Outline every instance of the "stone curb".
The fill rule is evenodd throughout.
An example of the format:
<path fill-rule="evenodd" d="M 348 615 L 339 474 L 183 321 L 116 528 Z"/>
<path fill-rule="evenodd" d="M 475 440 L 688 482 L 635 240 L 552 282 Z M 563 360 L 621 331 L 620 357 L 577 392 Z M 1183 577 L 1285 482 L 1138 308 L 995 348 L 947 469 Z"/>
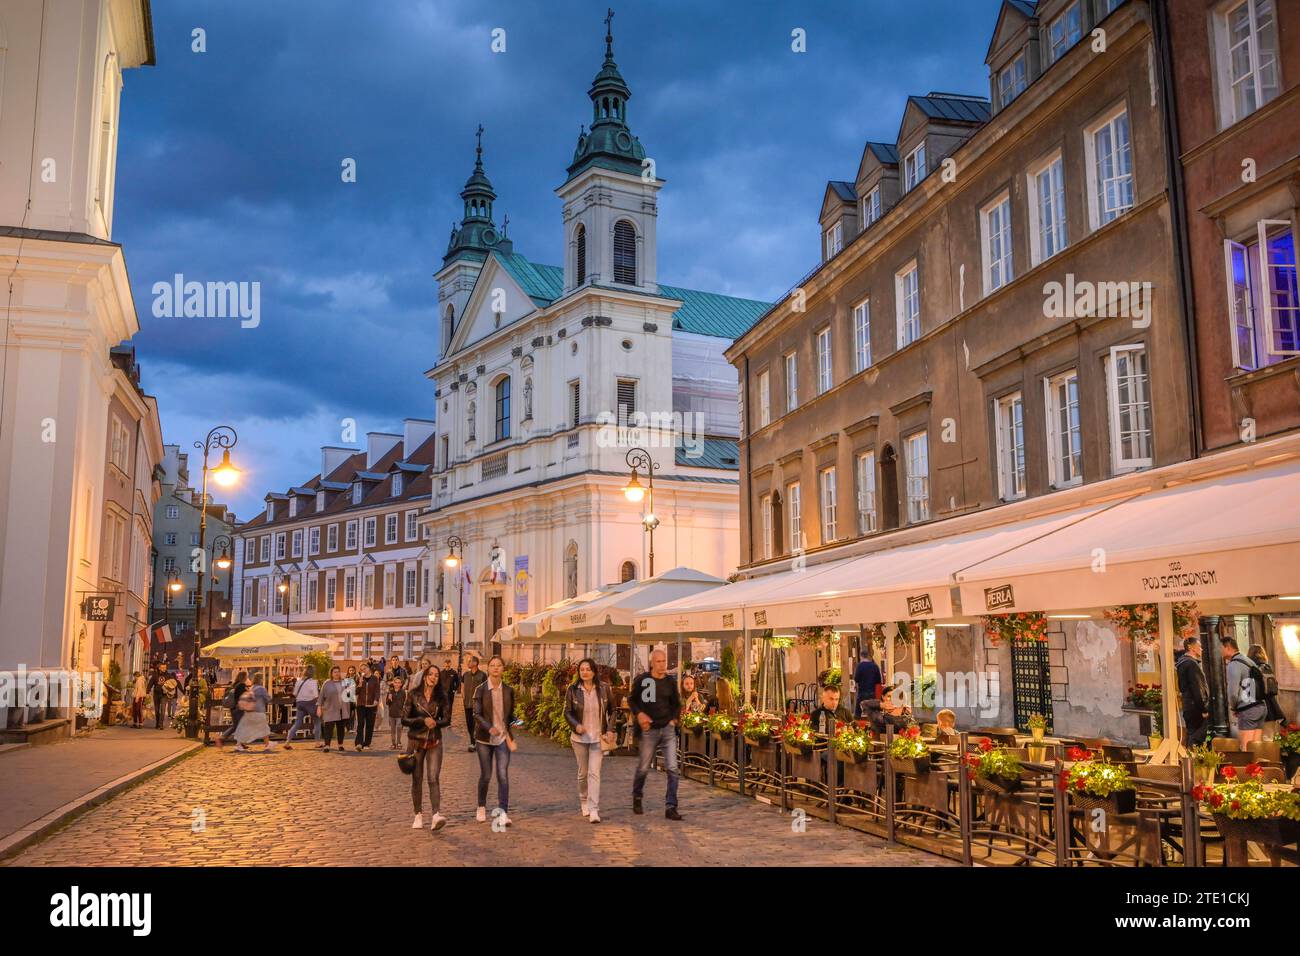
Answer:
<path fill-rule="evenodd" d="M 55 829 L 84 812 L 100 804 L 196 752 L 202 750 L 204 745 L 200 742 L 193 742 L 188 746 L 109 782 L 86 794 L 71 801 L 0 839 L 0 861 L 7 861 Z"/>

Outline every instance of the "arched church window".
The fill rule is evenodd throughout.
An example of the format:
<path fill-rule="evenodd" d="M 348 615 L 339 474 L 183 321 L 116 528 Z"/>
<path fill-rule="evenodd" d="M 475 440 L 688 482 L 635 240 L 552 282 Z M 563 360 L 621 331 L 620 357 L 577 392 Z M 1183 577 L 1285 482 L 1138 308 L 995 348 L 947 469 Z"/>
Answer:
<path fill-rule="evenodd" d="M 495 386 L 495 440 L 499 441 L 510 437 L 511 407 L 511 378 L 505 377 Z"/>
<path fill-rule="evenodd" d="M 613 246 L 613 278 L 615 282 L 631 285 L 637 284 L 636 243 L 635 229 L 628 220 L 620 220 L 614 225 Z"/>
<path fill-rule="evenodd" d="M 577 228 L 575 237 L 576 251 L 575 278 L 575 285 L 581 285 L 585 283 L 586 275 L 586 252 L 587 240 L 585 226 L 581 224 Z"/>
<path fill-rule="evenodd" d="M 620 583 L 624 583 L 637 580 L 637 571 L 635 563 L 631 559 L 622 563 L 620 570 Z"/>
<path fill-rule="evenodd" d="M 449 350 L 454 330 L 454 306 L 449 303 L 444 314 L 443 331 L 443 351 L 445 355 Z"/>

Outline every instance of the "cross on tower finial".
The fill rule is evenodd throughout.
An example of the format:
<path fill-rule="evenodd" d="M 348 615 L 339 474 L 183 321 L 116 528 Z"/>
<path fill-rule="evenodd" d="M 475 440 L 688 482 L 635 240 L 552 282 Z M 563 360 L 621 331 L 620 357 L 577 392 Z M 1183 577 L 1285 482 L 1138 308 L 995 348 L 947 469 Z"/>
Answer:
<path fill-rule="evenodd" d="M 509 221 L 510 222 L 508 213 L 504 215 L 502 231 L 502 237 L 505 238 L 508 232 Z"/>
<path fill-rule="evenodd" d="M 611 8 L 607 8 L 607 15 L 604 21 L 607 28 L 606 42 L 607 44 L 607 57 L 612 57 L 612 20 L 614 16 L 614 12 Z"/>
<path fill-rule="evenodd" d="M 477 143 L 476 148 L 476 166 L 481 168 L 482 164 L 481 158 L 482 156 L 482 135 L 484 131 L 484 127 L 479 123 L 476 134 Z"/>

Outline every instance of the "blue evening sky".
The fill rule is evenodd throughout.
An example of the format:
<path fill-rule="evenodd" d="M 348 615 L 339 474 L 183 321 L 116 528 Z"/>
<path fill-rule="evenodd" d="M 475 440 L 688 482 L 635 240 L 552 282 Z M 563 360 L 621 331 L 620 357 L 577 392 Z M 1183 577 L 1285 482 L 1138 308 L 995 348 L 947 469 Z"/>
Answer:
<path fill-rule="evenodd" d="M 591 107 L 585 93 L 602 60 L 606 1 L 325 0 L 167 0 L 153 4 L 158 66 L 128 71 L 123 92 L 114 239 L 123 242 L 142 328 L 136 344 L 146 390 L 158 396 L 165 439 L 187 448 L 214 424 L 231 423 L 241 434 L 235 457 L 247 478 L 228 500 L 242 520 L 259 513 L 266 490 L 282 490 L 317 473 L 320 444 L 340 444 L 340 420 L 355 419 L 358 431 L 399 430 L 402 417 L 434 417 L 432 385 L 422 374 L 437 358 L 436 272 L 473 162 L 474 128 L 484 124 L 485 165 L 517 252 L 543 263 L 560 264 L 560 201 L 554 196 Z M 853 179 L 865 140 L 894 141 L 906 95 L 938 91 L 986 94 L 985 52 L 999 7 L 998 0 L 803 0 L 799 2 L 624 2 L 614 18 L 615 58 L 632 91 L 628 119 L 663 177 L 658 230 L 659 279 L 672 284 L 763 299 L 776 298 L 806 272 L 819 256 L 817 219 L 826 179 Z M 261 323 L 242 329 L 237 319 L 154 318 L 152 286 L 180 272 L 188 280 L 261 282 Z M 191 53 L 191 30 L 206 30 L 207 53 Z M 794 28 L 807 30 L 807 53 L 790 51 Z M 341 161 L 356 159 L 357 183 L 341 182 Z M 505 29 L 506 53 L 491 52 L 492 30 Z"/>

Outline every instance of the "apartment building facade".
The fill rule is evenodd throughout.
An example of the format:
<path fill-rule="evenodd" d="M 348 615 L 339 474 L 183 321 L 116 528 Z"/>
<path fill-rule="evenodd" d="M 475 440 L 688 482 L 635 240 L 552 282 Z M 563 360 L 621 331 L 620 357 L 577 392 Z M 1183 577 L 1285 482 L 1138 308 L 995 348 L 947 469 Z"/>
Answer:
<path fill-rule="evenodd" d="M 233 601 L 238 629 L 265 620 L 332 641 L 337 661 L 358 661 L 377 655 L 417 658 L 432 643 L 427 611 L 432 559 L 418 520 L 430 497 L 430 474 L 435 446 L 433 421 L 406 419 L 401 433 L 369 433 L 365 450 L 329 445 L 321 449 L 321 471 L 303 484 L 266 495 L 266 510 L 238 528 Z"/>
<path fill-rule="evenodd" d="M 1156 69 L 1152 6 L 1142 1 L 1048 0 L 1035 4 L 1008 0 L 1000 8 L 987 53 L 991 97 L 937 93 L 909 97 L 894 139 L 867 142 L 854 179 L 828 183 L 820 213 L 822 263 L 727 351 L 745 384 L 742 448 L 742 562 L 746 575 L 765 574 L 944 535 L 944 521 L 1013 505 L 1018 514 L 1030 513 L 1035 499 L 1083 500 L 1090 485 L 1194 456 L 1195 447 L 1182 294 L 1175 260 L 1170 164 L 1165 135 L 1167 91 Z M 1051 649 L 1035 679 L 1058 703 L 1058 727 L 1069 728 L 1071 707 L 1089 708 L 1088 726 L 1122 718 L 1116 672 L 1134 676 L 1147 666 L 1091 622 L 1054 624 Z M 1008 688 L 1025 675 L 974 629 L 945 631 L 936 651 L 939 670 L 999 666 Z"/>

